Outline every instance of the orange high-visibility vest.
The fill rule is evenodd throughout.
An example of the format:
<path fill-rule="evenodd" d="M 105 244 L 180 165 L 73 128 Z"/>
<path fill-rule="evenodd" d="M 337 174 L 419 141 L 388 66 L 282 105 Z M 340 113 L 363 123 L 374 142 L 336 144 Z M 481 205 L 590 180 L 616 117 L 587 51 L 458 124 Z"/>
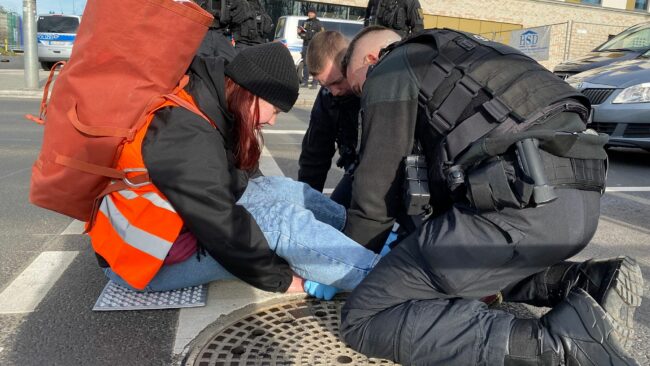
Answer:
<path fill-rule="evenodd" d="M 129 177 L 146 174 L 146 169 L 141 152 L 144 138 L 156 111 L 167 106 L 182 106 L 200 115 L 209 121 L 200 111 L 190 95 L 181 88 L 175 95 L 165 96 L 169 99 L 145 116 L 146 120 L 132 141 L 125 144 L 115 168 L 127 173 L 127 177 L 124 181 L 124 188 L 105 195 L 96 213 L 94 224 L 88 233 L 95 251 L 108 262 L 112 270 L 131 286 L 137 289 L 144 289 L 160 269 L 172 245 L 179 235 L 184 223 L 165 196 L 149 181 L 139 183 L 129 182 Z"/>

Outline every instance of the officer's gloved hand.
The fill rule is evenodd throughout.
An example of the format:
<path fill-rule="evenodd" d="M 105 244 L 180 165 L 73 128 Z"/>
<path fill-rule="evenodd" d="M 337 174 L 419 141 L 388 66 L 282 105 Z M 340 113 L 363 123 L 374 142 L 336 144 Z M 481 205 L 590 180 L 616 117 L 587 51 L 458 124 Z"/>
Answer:
<path fill-rule="evenodd" d="M 340 291 L 338 288 L 331 286 L 308 280 L 304 281 L 304 289 L 306 293 L 318 299 L 323 300 L 329 301 Z"/>

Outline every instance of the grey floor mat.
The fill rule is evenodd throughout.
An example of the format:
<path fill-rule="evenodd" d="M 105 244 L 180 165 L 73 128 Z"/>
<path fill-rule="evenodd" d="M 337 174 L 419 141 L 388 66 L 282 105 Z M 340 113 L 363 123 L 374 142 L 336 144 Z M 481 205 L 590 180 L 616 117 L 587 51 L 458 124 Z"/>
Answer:
<path fill-rule="evenodd" d="M 205 306 L 207 297 L 208 285 L 202 285 L 169 291 L 157 292 L 146 292 L 142 293 L 133 291 L 123 287 L 111 281 L 109 281 L 103 290 L 93 308 L 94 311 L 142 310 L 170 309 Z"/>

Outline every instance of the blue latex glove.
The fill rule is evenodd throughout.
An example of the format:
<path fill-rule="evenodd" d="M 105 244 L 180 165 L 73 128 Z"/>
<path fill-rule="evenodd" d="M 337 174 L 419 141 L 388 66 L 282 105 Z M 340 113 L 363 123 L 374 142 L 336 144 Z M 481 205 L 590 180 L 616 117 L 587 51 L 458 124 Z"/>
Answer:
<path fill-rule="evenodd" d="M 306 293 L 318 299 L 323 300 L 329 301 L 340 291 L 338 288 L 331 286 L 308 280 L 304 281 L 304 289 Z"/>
<path fill-rule="evenodd" d="M 383 257 L 388 254 L 391 250 L 390 244 L 396 240 L 397 238 L 397 233 L 393 230 L 389 235 L 379 255 Z"/>

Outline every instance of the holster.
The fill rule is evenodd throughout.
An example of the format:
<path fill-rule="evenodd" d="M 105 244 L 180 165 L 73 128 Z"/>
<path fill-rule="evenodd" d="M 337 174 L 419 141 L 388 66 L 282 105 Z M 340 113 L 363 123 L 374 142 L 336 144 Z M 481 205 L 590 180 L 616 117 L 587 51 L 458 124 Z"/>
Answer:
<path fill-rule="evenodd" d="M 534 183 L 532 178 L 525 173 L 520 161 L 513 155 L 506 154 L 483 162 L 477 167 L 467 171 L 467 192 L 466 197 L 470 205 L 479 211 L 497 211 L 506 207 L 517 208 L 524 208 L 537 206 L 532 197 Z M 560 157 L 541 150 L 540 154 L 544 165 L 544 173 L 550 185 L 557 189 L 578 189 L 603 193 L 606 186 L 607 164 L 606 160 L 596 159 L 584 159 Z"/>
<path fill-rule="evenodd" d="M 430 202 L 430 195 L 428 181 L 428 171 L 425 159 L 423 155 L 410 155 L 405 158 L 404 167 L 405 165 L 405 180 L 404 199 L 406 211 L 409 216 L 413 216 L 425 214 L 431 211 Z"/>

